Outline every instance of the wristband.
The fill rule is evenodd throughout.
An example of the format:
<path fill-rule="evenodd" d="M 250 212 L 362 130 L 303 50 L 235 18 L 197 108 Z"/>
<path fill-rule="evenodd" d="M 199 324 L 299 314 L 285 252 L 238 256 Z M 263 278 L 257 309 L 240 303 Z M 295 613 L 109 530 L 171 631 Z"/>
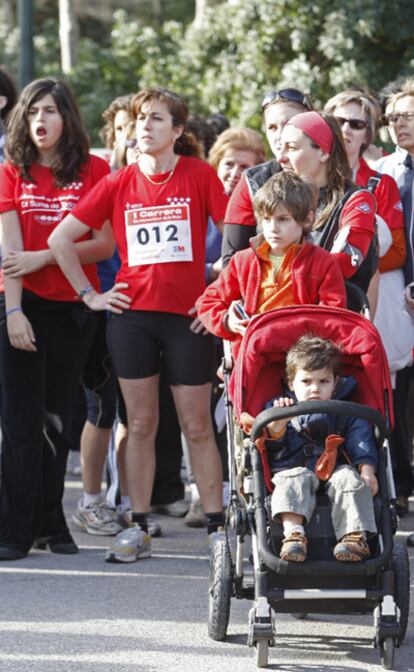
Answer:
<path fill-rule="evenodd" d="M 20 307 L 15 307 L 5 311 L 5 314 L 6 318 L 10 315 L 15 312 L 22 312 L 22 308 Z"/>
<path fill-rule="evenodd" d="M 78 293 L 78 298 L 81 299 L 88 293 L 94 289 L 92 285 L 88 285 Z"/>

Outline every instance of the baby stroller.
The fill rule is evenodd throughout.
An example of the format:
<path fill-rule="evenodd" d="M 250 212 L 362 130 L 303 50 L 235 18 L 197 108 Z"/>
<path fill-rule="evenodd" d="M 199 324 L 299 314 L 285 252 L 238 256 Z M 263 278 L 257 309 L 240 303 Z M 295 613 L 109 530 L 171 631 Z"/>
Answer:
<path fill-rule="evenodd" d="M 409 566 L 407 550 L 402 544 L 393 542 L 398 520 L 395 507 L 395 494 L 387 438 L 392 422 L 392 394 L 386 357 L 379 334 L 371 322 L 361 315 L 347 310 L 316 306 L 291 306 L 253 317 L 249 325 L 233 370 L 229 370 L 228 356 L 223 361 L 227 409 L 231 495 L 225 533 L 212 548 L 209 596 L 209 636 L 216 640 L 225 640 L 229 619 L 231 598 L 254 600 L 248 623 L 248 645 L 256 648 L 257 667 L 265 667 L 268 662 L 269 646 L 275 646 L 274 622 L 278 613 L 289 613 L 303 619 L 308 613 L 343 614 L 374 613 L 374 646 L 379 649 L 382 663 L 386 669 L 392 669 L 395 649 L 403 640 L 406 632 L 409 612 Z M 378 533 L 370 542 L 371 559 L 356 563 L 337 562 L 331 553 L 335 543 L 328 500 L 321 487 L 318 492 L 315 512 L 306 529 L 310 547 L 307 560 L 302 563 L 287 562 L 278 558 L 283 534 L 281 525 L 270 518 L 271 476 L 265 452 L 255 444 L 269 421 L 309 413 L 318 412 L 364 418 L 373 424 L 378 448 L 378 470 L 379 494 L 373 499 Z M 352 375 L 358 382 L 354 401 L 320 401 L 302 402 L 292 407 L 262 410 L 269 399 L 282 394 L 286 351 L 305 333 L 331 339 L 343 347 L 343 375 Z M 244 410 L 256 418 L 249 438 L 242 434 L 235 420 Z M 244 570 L 244 541 L 251 537 L 251 558 L 253 567 L 249 576 Z"/>

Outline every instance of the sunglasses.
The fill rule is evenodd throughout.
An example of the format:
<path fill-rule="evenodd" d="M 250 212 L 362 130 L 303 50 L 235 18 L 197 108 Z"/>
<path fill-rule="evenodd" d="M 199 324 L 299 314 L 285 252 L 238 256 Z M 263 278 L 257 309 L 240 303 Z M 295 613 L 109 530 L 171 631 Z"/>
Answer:
<path fill-rule="evenodd" d="M 309 100 L 305 94 L 300 91 L 296 89 L 290 88 L 279 90 L 273 90 L 266 94 L 263 99 L 261 105 L 263 111 L 269 104 L 274 103 L 280 100 L 297 103 L 303 106 L 309 110 L 312 110 L 313 108 Z"/>
<path fill-rule="evenodd" d="M 412 121 L 414 118 L 414 112 L 406 112 L 404 113 L 396 113 L 387 115 L 383 118 L 385 123 L 391 125 L 396 125 L 400 119 L 401 119 L 407 122 Z"/>
<path fill-rule="evenodd" d="M 345 118 L 337 116 L 335 116 L 335 118 L 338 123 L 341 127 L 346 123 L 348 123 L 351 129 L 356 130 L 361 130 L 367 128 L 368 126 L 367 122 L 363 120 L 354 118 Z"/>

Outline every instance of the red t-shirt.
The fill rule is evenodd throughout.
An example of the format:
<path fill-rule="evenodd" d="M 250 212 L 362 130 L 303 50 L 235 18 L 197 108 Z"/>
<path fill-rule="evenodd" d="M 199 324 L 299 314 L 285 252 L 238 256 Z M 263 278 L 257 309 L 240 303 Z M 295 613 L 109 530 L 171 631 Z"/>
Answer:
<path fill-rule="evenodd" d="M 82 167 L 78 178 L 64 187 L 56 187 L 51 169 L 36 163 L 32 165 L 29 172 L 33 182 L 22 178 L 19 169 L 7 162 L 0 167 L 0 213 L 15 210 L 18 214 L 22 231 L 23 249 L 27 251 L 35 251 L 48 249 L 47 240 L 55 228 L 89 190 L 104 176 L 109 173 L 109 166 L 105 161 L 95 156 L 90 156 L 88 162 Z M 62 301 L 76 301 L 75 291 L 57 265 L 48 265 L 23 277 L 23 287 L 44 299 Z M 100 288 L 95 263 L 83 267 L 90 282 L 95 288 Z M 0 279 L 0 291 L 4 291 L 2 273 Z M 81 239 L 90 239 L 90 233 Z"/>
<path fill-rule="evenodd" d="M 167 182 L 168 174 L 151 175 L 152 184 L 135 163 L 104 178 L 73 211 L 74 216 L 89 227 L 99 229 L 107 218 L 111 220 L 118 251 L 121 259 L 121 267 L 117 275 L 117 282 L 126 282 L 129 287 L 124 291 L 132 298 L 131 309 L 138 310 L 169 312 L 186 315 L 205 288 L 205 244 L 208 216 L 217 223 L 223 219 L 228 200 L 223 187 L 213 168 L 199 159 L 181 156 L 171 178 Z"/>
<path fill-rule="evenodd" d="M 253 226 L 256 226 L 256 220 L 253 208 L 252 197 L 247 180 L 243 173 L 237 185 L 231 195 L 227 208 L 225 216 L 225 223 L 234 224 Z"/>

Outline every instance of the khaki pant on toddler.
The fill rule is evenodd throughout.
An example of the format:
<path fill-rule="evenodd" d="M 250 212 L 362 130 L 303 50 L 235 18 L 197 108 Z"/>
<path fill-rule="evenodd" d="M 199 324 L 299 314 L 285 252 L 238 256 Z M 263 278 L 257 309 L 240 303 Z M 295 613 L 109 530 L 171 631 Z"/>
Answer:
<path fill-rule="evenodd" d="M 356 469 L 347 465 L 342 465 L 335 470 L 330 478 L 326 483 L 326 492 L 331 503 L 331 517 L 336 539 L 341 539 L 345 535 L 354 532 L 364 532 L 376 534 L 377 530 L 374 512 L 373 499 L 369 488 L 362 480 Z M 293 467 L 274 474 L 272 481 L 275 486 L 271 502 L 272 517 L 275 518 L 282 513 L 289 512 L 304 516 L 305 525 L 311 518 L 316 505 L 316 492 L 319 486 L 319 481 L 314 473 L 305 467 Z"/>

